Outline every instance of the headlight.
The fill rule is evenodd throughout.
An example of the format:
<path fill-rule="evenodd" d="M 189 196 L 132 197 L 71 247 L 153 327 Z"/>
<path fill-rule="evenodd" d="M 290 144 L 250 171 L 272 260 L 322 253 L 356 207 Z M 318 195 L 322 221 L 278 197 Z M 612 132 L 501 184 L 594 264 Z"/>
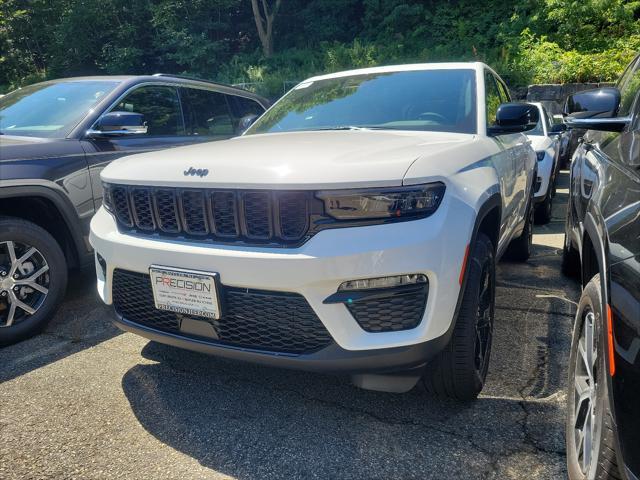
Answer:
<path fill-rule="evenodd" d="M 445 191 L 445 185 L 439 181 L 431 184 L 404 187 L 348 190 L 321 191 L 315 195 L 324 202 L 326 213 L 337 220 L 355 220 L 418 217 L 425 217 L 434 213 L 440 204 Z"/>
<path fill-rule="evenodd" d="M 107 211 L 112 212 L 113 212 L 113 204 L 112 189 L 111 185 L 104 183 L 103 184 L 103 198 L 102 203 Z"/>
<path fill-rule="evenodd" d="M 537 161 L 543 161 L 545 156 L 545 151 L 536 151 Z"/>

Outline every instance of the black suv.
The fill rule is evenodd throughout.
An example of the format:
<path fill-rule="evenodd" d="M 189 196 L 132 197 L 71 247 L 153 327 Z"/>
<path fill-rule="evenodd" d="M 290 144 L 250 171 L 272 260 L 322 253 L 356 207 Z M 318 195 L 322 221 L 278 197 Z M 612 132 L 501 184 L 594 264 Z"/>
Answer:
<path fill-rule="evenodd" d="M 268 101 L 244 90 L 206 81 L 160 74 L 149 76 L 114 76 L 71 78 L 45 82 L 21 88 L 0 98 L 0 345 L 10 344 L 32 335 L 44 326 L 62 299 L 66 286 L 68 269 L 93 263 L 93 256 L 88 242 L 89 222 L 101 203 L 102 191 L 99 175 L 102 168 L 119 156 L 193 143 L 225 139 L 239 134 L 268 107 Z"/>
<path fill-rule="evenodd" d="M 570 127 L 586 130 L 573 158 L 571 166 L 571 182 L 563 260 L 563 271 L 580 277 L 584 289 L 578 307 L 571 348 L 566 433 L 568 469 L 570 479 L 594 478 L 599 479 L 637 479 L 640 474 L 640 55 L 630 65 L 614 88 L 604 88 L 578 93 L 568 98 L 565 106 L 566 122 Z"/>

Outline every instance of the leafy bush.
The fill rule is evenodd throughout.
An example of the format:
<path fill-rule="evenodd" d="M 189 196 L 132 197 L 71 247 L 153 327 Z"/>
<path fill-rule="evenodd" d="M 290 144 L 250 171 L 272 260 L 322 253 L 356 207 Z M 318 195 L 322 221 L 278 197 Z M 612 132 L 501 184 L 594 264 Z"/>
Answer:
<path fill-rule="evenodd" d="M 183 73 L 240 84 L 270 97 L 278 97 L 294 83 L 314 74 L 375 65 L 435 61 L 481 60 L 491 65 L 514 87 L 534 83 L 613 81 L 640 47 L 640 0 L 465 0 L 284 0 L 275 22 L 275 54 L 265 59 L 260 45 L 249 0 L 55 0 L 0 0 L 0 92 L 47 78 L 96 74 Z"/>

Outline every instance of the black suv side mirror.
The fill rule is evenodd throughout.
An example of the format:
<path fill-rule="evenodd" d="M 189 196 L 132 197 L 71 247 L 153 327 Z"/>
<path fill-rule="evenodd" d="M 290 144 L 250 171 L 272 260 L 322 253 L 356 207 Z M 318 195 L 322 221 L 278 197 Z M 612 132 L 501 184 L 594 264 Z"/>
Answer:
<path fill-rule="evenodd" d="M 568 96 L 564 105 L 563 114 L 575 118 L 611 118 L 616 116 L 619 108 L 621 98 L 620 91 L 616 88 L 610 87 L 588 90 L 576 93 Z"/>
<path fill-rule="evenodd" d="M 622 131 L 631 121 L 631 117 L 617 117 L 621 99 L 620 91 L 614 87 L 606 87 L 597 89 L 588 90 L 571 95 L 567 98 L 563 111 L 563 114 L 568 116 L 565 121 L 568 126 L 574 128 L 618 132 Z"/>
<path fill-rule="evenodd" d="M 498 108 L 496 114 L 496 121 L 494 125 L 487 128 L 487 134 L 493 136 L 497 135 L 523 132 L 534 129 L 538 123 L 539 119 L 539 109 L 534 105 L 526 103 L 503 103 Z"/>
<path fill-rule="evenodd" d="M 139 113 L 122 111 L 112 111 L 102 116 L 96 123 L 93 128 L 87 132 L 87 136 L 92 137 L 124 136 L 146 134 L 148 129 L 144 120 L 144 115 Z"/>

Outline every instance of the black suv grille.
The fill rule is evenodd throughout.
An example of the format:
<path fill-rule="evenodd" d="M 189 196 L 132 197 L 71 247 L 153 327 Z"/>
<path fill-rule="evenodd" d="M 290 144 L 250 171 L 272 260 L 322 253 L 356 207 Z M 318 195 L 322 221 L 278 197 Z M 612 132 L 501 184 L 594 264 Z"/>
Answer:
<path fill-rule="evenodd" d="M 300 354 L 315 352 L 331 343 L 331 336 L 302 295 L 297 294 L 243 289 L 221 286 L 220 291 L 223 317 L 217 320 L 209 320 L 220 340 L 205 339 L 210 342 L 264 351 Z M 117 313 L 129 321 L 163 331 L 190 337 L 180 330 L 180 321 L 185 316 L 155 309 L 150 277 L 145 274 L 116 269 L 113 275 L 113 301 Z"/>
<path fill-rule="evenodd" d="M 273 244 L 285 246 L 302 243 L 309 232 L 311 203 L 313 199 L 313 192 L 299 191 L 295 192 L 285 191 L 227 190 L 158 188 L 117 185 L 106 186 L 105 202 L 114 213 L 121 230 L 145 234 L 159 234 L 163 236 L 183 236 L 225 242 L 240 242 L 250 244 Z"/>

